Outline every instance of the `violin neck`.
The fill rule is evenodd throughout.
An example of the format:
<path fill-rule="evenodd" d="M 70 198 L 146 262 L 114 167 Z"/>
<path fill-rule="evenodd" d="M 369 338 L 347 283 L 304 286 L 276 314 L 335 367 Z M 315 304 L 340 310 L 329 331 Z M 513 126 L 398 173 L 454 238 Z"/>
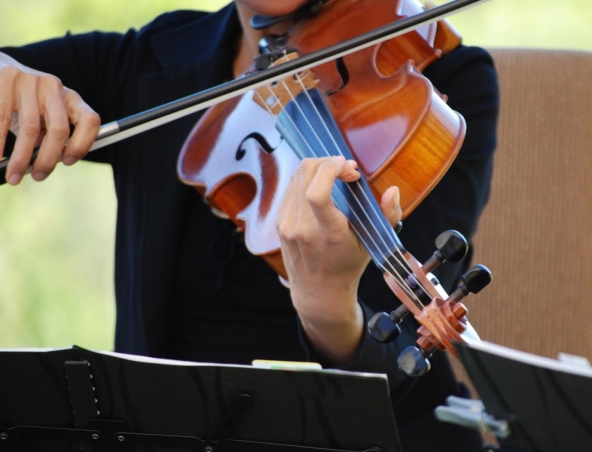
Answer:
<path fill-rule="evenodd" d="M 352 228 L 368 252 L 375 264 L 381 269 L 395 267 L 395 271 L 400 274 L 410 274 L 405 262 L 392 257 L 404 255 L 406 252 L 396 233 L 384 215 L 364 175 L 362 173 L 359 181 L 348 183 L 337 180 L 333 190 L 332 197 L 336 207 L 346 215 Z M 285 106 L 279 115 L 276 127 L 300 159 L 312 157 L 342 156 L 349 160 L 354 158 L 342 134 L 334 120 L 322 96 L 317 89 L 303 91 Z"/>

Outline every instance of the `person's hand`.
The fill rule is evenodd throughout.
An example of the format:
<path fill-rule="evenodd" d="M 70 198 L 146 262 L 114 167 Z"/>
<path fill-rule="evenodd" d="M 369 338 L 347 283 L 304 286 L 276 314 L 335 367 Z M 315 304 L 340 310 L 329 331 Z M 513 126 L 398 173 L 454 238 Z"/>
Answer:
<path fill-rule="evenodd" d="M 39 151 L 31 171 L 34 179 L 38 181 L 44 180 L 53 170 L 60 160 L 68 166 L 85 156 L 97 136 L 100 126 L 100 117 L 82 99 L 76 92 L 63 86 L 60 80 L 55 76 L 30 69 L 4 54 L 0 53 L 0 159 L 1 159 L 10 128 L 17 134 L 17 140 L 8 164 L 6 174 L 6 181 L 13 185 L 19 184 L 30 165 L 34 149 L 39 145 Z M 70 124 L 75 126 L 74 132 L 70 138 Z"/>
<path fill-rule="evenodd" d="M 356 299 L 359 281 L 370 259 L 366 251 L 350 228 L 346 216 L 336 208 L 331 198 L 332 189 L 336 179 L 351 183 L 359 178 L 355 161 L 347 161 L 341 157 L 304 159 L 293 176 L 287 189 L 277 219 L 277 226 L 281 241 L 282 254 L 289 281 L 292 300 L 308 337 L 317 349 L 336 364 L 347 362 L 354 354 L 363 331 L 363 315 Z M 399 203 L 399 192 L 397 187 L 391 187 L 382 197 L 381 208 L 392 225 L 398 223 L 402 215 Z"/>

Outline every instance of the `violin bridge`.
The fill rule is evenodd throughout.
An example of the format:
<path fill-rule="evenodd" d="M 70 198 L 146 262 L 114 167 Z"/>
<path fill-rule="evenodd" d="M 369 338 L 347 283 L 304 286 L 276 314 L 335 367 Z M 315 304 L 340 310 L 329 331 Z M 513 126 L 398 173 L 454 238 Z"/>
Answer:
<path fill-rule="evenodd" d="M 253 97 L 254 101 L 263 108 L 269 111 L 274 115 L 279 115 L 283 108 L 300 93 L 305 90 L 310 90 L 315 88 L 319 82 L 315 77 L 312 71 L 306 70 L 287 77 L 279 81 L 274 82 L 270 85 L 263 86 L 255 90 Z M 293 52 L 285 55 L 274 62 L 273 66 L 292 60 L 298 57 L 297 53 Z"/>

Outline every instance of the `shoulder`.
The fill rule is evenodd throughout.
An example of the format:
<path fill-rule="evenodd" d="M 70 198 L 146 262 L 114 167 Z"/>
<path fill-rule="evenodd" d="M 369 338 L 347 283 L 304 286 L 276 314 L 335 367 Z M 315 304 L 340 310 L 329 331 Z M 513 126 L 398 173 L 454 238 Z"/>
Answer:
<path fill-rule="evenodd" d="M 497 92 L 497 74 L 492 56 L 486 49 L 479 47 L 472 47 L 461 45 L 451 52 L 444 55 L 439 59 L 435 61 L 424 70 L 424 75 L 439 89 L 453 89 L 456 87 L 464 89 L 471 89 L 476 87 L 487 88 L 493 92 Z"/>
<path fill-rule="evenodd" d="M 237 35 L 239 28 L 238 19 L 233 2 L 216 12 L 181 10 L 163 14 L 139 30 L 137 38 L 140 49 L 147 51 L 149 56 L 156 58 L 161 69 L 167 69 L 198 65 L 205 58 L 225 53 L 224 49 L 231 49 L 233 53 L 237 40 Z"/>
<path fill-rule="evenodd" d="M 491 54 L 485 49 L 481 47 L 460 45 L 452 51 L 444 55 L 433 63 L 428 69 L 441 71 L 445 74 L 448 73 L 452 73 L 467 66 L 480 65 L 493 68 L 494 66 L 493 60 Z"/>
<path fill-rule="evenodd" d="M 423 73 L 433 84 L 436 89 L 447 96 L 451 107 L 458 109 L 465 109 L 471 106 L 490 107 L 495 110 L 499 103 L 499 89 L 498 78 L 493 59 L 488 51 L 480 47 L 471 47 L 462 45 L 451 52 L 444 55 L 426 68 Z M 462 113 L 469 114 L 469 110 Z"/>
<path fill-rule="evenodd" d="M 164 13 L 158 16 L 139 30 L 139 35 L 153 35 L 164 32 L 168 32 L 191 25 L 203 19 L 211 14 L 203 11 L 187 10 L 179 10 L 176 11 Z"/>

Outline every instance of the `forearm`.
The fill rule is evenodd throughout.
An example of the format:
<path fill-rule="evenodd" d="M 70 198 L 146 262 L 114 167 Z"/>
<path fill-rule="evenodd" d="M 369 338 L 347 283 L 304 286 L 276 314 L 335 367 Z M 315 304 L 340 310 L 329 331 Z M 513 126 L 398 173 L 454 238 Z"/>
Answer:
<path fill-rule="evenodd" d="M 393 400 L 398 399 L 406 393 L 416 380 L 407 377 L 398 369 L 397 359 L 402 350 L 415 343 L 417 324 L 412 318 L 408 318 L 401 324 L 402 332 L 399 338 L 391 343 L 387 344 L 380 343 L 373 339 L 368 332 L 366 326 L 369 319 L 376 313 L 361 300 L 358 304 L 362 316 L 360 336 L 352 355 L 342 362 L 333 361 L 319 346 L 312 341 L 301 322 L 301 339 L 309 361 L 320 363 L 325 368 L 335 368 L 343 370 L 358 372 L 381 373 L 387 375 Z"/>
<path fill-rule="evenodd" d="M 308 339 L 317 352 L 325 357 L 335 366 L 346 364 L 352 360 L 356 353 L 363 335 L 364 321 L 364 315 L 359 304 L 355 302 L 355 308 L 350 317 L 338 320 L 332 319 L 324 319 L 322 320 L 300 316 L 301 325 Z"/>

